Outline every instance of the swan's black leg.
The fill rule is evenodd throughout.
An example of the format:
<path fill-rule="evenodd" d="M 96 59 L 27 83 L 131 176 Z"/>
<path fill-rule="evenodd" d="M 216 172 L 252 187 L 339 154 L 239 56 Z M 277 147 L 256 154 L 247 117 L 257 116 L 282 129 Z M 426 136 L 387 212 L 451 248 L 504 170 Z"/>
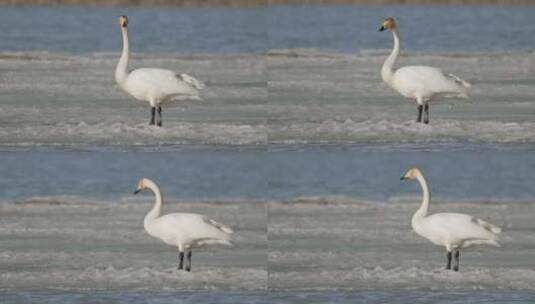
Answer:
<path fill-rule="evenodd" d="M 154 125 L 155 123 L 155 113 L 156 109 L 155 107 L 151 107 L 151 119 L 149 123 L 149 125 Z"/>
<path fill-rule="evenodd" d="M 158 106 L 157 110 L 158 114 L 157 126 L 162 126 L 162 110 L 161 106 Z"/>
<path fill-rule="evenodd" d="M 453 252 L 449 251 L 447 253 L 447 262 L 446 269 L 449 270 L 451 269 L 452 253 Z"/>
<path fill-rule="evenodd" d="M 422 117 L 423 105 L 418 105 L 418 114 L 417 121 L 415 122 L 420 122 L 422 121 Z"/>
<path fill-rule="evenodd" d="M 191 272 L 191 264 L 192 252 L 190 249 L 187 254 L 187 263 L 185 269 L 185 270 L 189 272 L 190 270 Z"/>
<path fill-rule="evenodd" d="M 183 268 L 184 252 L 179 252 L 179 261 L 178 270 L 182 270 Z"/>
<path fill-rule="evenodd" d="M 458 250 L 456 250 L 455 255 L 455 260 L 453 268 L 454 271 L 458 271 L 459 269 L 459 263 L 460 251 Z"/>
<path fill-rule="evenodd" d="M 424 111 L 425 113 L 423 122 L 426 124 L 430 123 L 429 122 L 429 104 L 426 103 L 424 106 Z"/>

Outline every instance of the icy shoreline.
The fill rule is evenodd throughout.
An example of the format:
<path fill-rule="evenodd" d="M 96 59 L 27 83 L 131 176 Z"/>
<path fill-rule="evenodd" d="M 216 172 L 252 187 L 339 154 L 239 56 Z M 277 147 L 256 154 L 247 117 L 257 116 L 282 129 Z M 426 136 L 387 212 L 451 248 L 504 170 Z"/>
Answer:
<path fill-rule="evenodd" d="M 470 101 L 439 101 L 431 105 L 431 125 L 414 123 L 415 107 L 381 82 L 378 69 L 385 57 L 383 50 L 367 50 L 356 56 L 310 49 L 271 50 L 265 55 L 206 55 L 190 56 L 178 54 L 134 55 L 136 66 L 166 67 L 192 74 L 208 83 L 201 102 L 186 101 L 176 105 L 164 107 L 164 129 L 147 126 L 148 109 L 142 103 L 134 101 L 116 87 L 111 74 L 117 59 L 115 54 L 97 53 L 87 56 L 58 54 L 43 52 L 9 52 L 0 54 L 0 68 L 5 71 L 0 86 L 3 92 L 0 109 L 0 141 L 2 145 L 100 145 L 119 146 L 199 144 L 216 145 L 400 143 L 535 143 L 534 96 L 531 88 L 535 84 L 534 53 L 526 51 L 495 53 L 410 53 L 401 58 L 400 64 L 426 64 L 442 67 L 449 72 L 461 75 L 473 84 Z M 54 66 L 54 76 L 49 70 Z"/>
<path fill-rule="evenodd" d="M 501 238 L 502 248 L 481 248 L 468 250 L 462 254 L 461 269 L 459 273 L 444 270 L 445 256 L 444 249 L 431 244 L 414 233 L 410 225 L 411 214 L 418 208 L 418 198 L 380 203 L 336 201 L 332 198 L 301 199 L 284 203 L 271 202 L 268 207 L 270 223 L 268 228 L 270 244 L 269 263 L 269 287 L 274 290 L 371 290 L 379 288 L 394 289 L 455 290 L 532 290 L 535 285 L 535 269 L 531 263 L 534 252 L 535 236 L 529 232 L 535 227 L 530 215 L 535 211 L 535 203 L 523 203 L 503 202 L 499 203 L 469 202 L 444 203 L 439 200 L 432 203 L 431 212 L 449 211 L 473 214 L 491 221 L 505 228 Z"/>
<path fill-rule="evenodd" d="M 182 290 L 289 291 L 360 290 L 394 289 L 401 290 L 535 290 L 535 270 L 531 264 L 535 238 L 530 232 L 535 228 L 530 216 L 535 210 L 535 202 L 434 202 L 432 211 L 461 211 L 479 216 L 503 227 L 502 248 L 483 248 L 464 251 L 459 274 L 443 270 L 444 251 L 419 237 L 410 229 L 410 217 L 417 206 L 417 202 L 406 201 L 374 202 L 325 197 L 249 204 L 244 202 L 171 202 L 166 210 L 202 212 L 230 225 L 237 231 L 235 247 L 206 250 L 194 254 L 194 272 L 186 273 L 175 270 L 175 250 L 152 239 L 142 229 L 141 220 L 148 207 L 145 203 L 131 202 L 116 204 L 92 202 L 70 204 L 66 202 L 60 204 L 53 200 L 0 205 L 0 237 L 2 242 L 0 286 L 3 292 L 38 290 L 157 290 L 178 289 Z"/>
<path fill-rule="evenodd" d="M 0 237 L 3 249 L 0 255 L 0 290 L 5 291 L 38 290 L 116 290 L 120 289 L 153 290 L 179 289 L 184 290 L 265 290 L 267 281 L 266 258 L 265 212 L 263 204 L 182 202 L 177 204 L 171 203 L 166 206 L 166 212 L 178 211 L 203 213 L 229 225 L 237 231 L 233 248 L 222 247 L 193 251 L 193 272 L 176 271 L 177 250 L 150 237 L 143 229 L 142 218 L 150 207 L 147 203 L 135 202 L 126 203 L 76 202 L 40 199 L 0 206 Z"/>

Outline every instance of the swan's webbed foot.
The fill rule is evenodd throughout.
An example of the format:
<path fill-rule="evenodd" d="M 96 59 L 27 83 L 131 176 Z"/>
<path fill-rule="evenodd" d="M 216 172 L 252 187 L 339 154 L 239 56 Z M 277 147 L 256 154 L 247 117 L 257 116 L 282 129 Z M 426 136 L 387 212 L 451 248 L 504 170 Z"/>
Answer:
<path fill-rule="evenodd" d="M 423 105 L 418 105 L 417 110 L 418 108 L 418 114 L 416 122 L 420 122 L 422 121 L 422 117 Z"/>
<path fill-rule="evenodd" d="M 156 109 L 155 107 L 151 107 L 151 119 L 149 123 L 149 125 L 155 125 L 155 115 Z"/>
<path fill-rule="evenodd" d="M 453 252 L 449 251 L 447 253 L 447 261 L 446 270 L 450 270 L 451 269 L 452 253 Z"/>
<path fill-rule="evenodd" d="M 183 268 L 184 252 L 179 252 L 179 264 L 177 269 L 180 270 L 184 269 Z"/>
<path fill-rule="evenodd" d="M 186 265 L 185 270 L 189 272 L 191 271 L 191 265 L 192 251 L 190 251 L 192 250 L 188 251 L 187 256 L 187 261 Z"/>
<path fill-rule="evenodd" d="M 458 250 L 456 250 L 455 255 L 455 260 L 453 268 L 454 271 L 459 271 L 459 263 L 460 251 Z"/>
<path fill-rule="evenodd" d="M 161 106 L 158 106 L 157 111 L 158 113 L 157 126 L 161 127 L 162 125 L 162 110 Z"/>
<path fill-rule="evenodd" d="M 424 124 L 428 124 L 429 122 L 429 105 L 426 103 L 424 107 L 424 118 L 423 122 Z"/>

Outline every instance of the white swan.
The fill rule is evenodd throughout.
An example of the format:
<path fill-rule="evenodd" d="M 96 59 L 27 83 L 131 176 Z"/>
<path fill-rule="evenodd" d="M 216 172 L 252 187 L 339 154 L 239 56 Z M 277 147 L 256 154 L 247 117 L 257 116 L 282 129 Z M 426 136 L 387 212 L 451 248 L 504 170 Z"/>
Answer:
<path fill-rule="evenodd" d="M 158 119 L 156 123 L 158 126 L 162 126 L 161 108 L 161 104 L 171 101 L 174 98 L 179 96 L 183 98 L 194 99 L 200 100 L 198 89 L 202 89 L 205 85 L 196 79 L 186 74 L 178 74 L 170 70 L 155 68 L 143 68 L 134 70 L 129 73 L 127 69 L 129 57 L 129 47 L 127 26 L 129 21 L 126 16 L 120 16 L 119 21 L 122 30 L 123 44 L 123 50 L 115 71 L 115 77 L 116 81 L 121 88 L 135 98 L 142 101 L 149 101 L 151 108 L 151 116 L 150 125 L 155 125 L 155 112 L 158 111 Z"/>
<path fill-rule="evenodd" d="M 382 66 L 381 74 L 383 81 L 402 95 L 407 98 L 415 100 L 418 105 L 418 115 L 417 122 L 422 122 L 422 110 L 425 111 L 424 123 L 429 123 L 429 106 L 428 102 L 435 97 L 449 97 L 468 98 L 466 91 L 471 85 L 467 82 L 452 74 L 444 74 L 440 69 L 427 66 L 406 66 L 393 71 L 393 67 L 398 57 L 400 50 L 400 40 L 398 30 L 394 18 L 388 18 L 383 21 L 380 31 L 391 30 L 393 34 L 394 42 L 393 50 Z"/>
<path fill-rule="evenodd" d="M 172 246 L 177 246 L 179 253 L 179 264 L 178 269 L 183 269 L 184 252 L 187 251 L 187 263 L 184 270 L 191 271 L 191 264 L 192 248 L 197 248 L 205 245 L 218 244 L 232 246 L 229 235 L 233 233 L 232 229 L 200 214 L 186 213 L 173 213 L 160 216 L 163 200 L 159 187 L 151 180 L 144 178 L 139 181 L 135 194 L 139 193 L 147 188 L 152 190 L 155 195 L 155 202 L 154 206 L 147 214 L 144 219 L 144 227 L 148 234 L 163 241 L 165 243 Z"/>
<path fill-rule="evenodd" d="M 428 209 L 430 201 L 430 192 L 425 179 L 420 170 L 416 168 L 412 168 L 400 179 L 405 180 L 410 180 L 417 179 L 422 187 L 423 195 L 421 206 L 414 214 L 411 221 L 412 227 L 416 233 L 437 245 L 446 247 L 447 253 L 447 264 L 446 269 L 451 269 L 452 250 L 455 250 L 455 263 L 453 269 L 458 272 L 459 266 L 459 253 L 460 249 L 475 245 L 485 244 L 489 245 L 500 246 L 497 235 L 502 231 L 499 227 L 467 214 L 451 213 L 439 213 L 428 215 Z"/>

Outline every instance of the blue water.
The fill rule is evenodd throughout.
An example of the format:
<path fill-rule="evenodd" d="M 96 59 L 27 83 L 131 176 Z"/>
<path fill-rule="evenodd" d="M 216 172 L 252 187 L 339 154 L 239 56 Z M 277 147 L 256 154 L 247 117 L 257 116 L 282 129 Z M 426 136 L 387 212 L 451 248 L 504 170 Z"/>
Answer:
<path fill-rule="evenodd" d="M 361 199 L 384 201 L 405 195 L 419 195 L 419 186 L 415 183 L 400 182 L 399 178 L 409 167 L 418 166 L 426 175 L 433 191 L 434 196 L 446 199 L 523 201 L 535 198 L 535 159 L 533 155 L 535 147 L 531 145 L 470 145 L 464 144 L 427 146 L 405 145 L 394 146 L 380 145 L 316 146 L 312 145 L 223 147 L 203 146 L 188 146 L 168 147 L 160 151 L 156 149 L 116 151 L 112 149 L 108 150 L 77 152 L 54 149 L 19 151 L 5 151 L 1 153 L 0 199 L 4 201 L 22 200 L 34 197 L 59 196 L 71 195 L 80 197 L 110 200 L 129 198 L 139 178 L 147 177 L 159 182 L 166 196 L 181 199 L 290 199 L 302 196 L 345 196 Z"/>
<path fill-rule="evenodd" d="M 0 179 L 0 186 L 6 190 L 2 192 L 2 197 L 8 200 L 42 196 L 72 195 L 81 197 L 107 199 L 119 199 L 123 197 L 131 197 L 139 179 L 143 177 L 151 178 L 159 184 L 166 195 L 178 198 L 211 199 L 258 198 L 267 196 L 266 192 L 265 171 L 267 167 L 263 165 L 264 151 L 254 147 L 233 149 L 189 146 L 191 147 L 178 147 L 166 152 L 136 152 L 132 151 L 116 152 L 75 152 L 55 151 L 1 152 L 0 170 L 5 173 Z"/>
<path fill-rule="evenodd" d="M 264 52 L 266 39 L 263 9 L 203 9 L 181 8 L 100 8 L 74 7 L 3 7 L 0 13 L 0 25 L 3 29 L 0 38 L 3 42 L 0 50 L 7 51 L 42 50 L 58 53 L 84 53 L 116 51 L 121 47 L 120 30 L 118 23 L 118 15 L 128 15 L 130 20 L 129 27 L 131 34 L 131 52 L 187 53 L 253 53 Z"/>
<path fill-rule="evenodd" d="M 377 31 L 383 18 L 393 16 L 397 18 L 403 37 L 403 48 L 407 50 L 442 52 L 479 52 L 535 49 L 535 41 L 529 38 L 535 36 L 535 29 L 531 22 L 535 14 L 535 7 L 531 6 L 274 6 L 267 8 L 153 8 L 3 7 L 0 13 L 1 40 L 0 51 L 43 50 L 58 53 L 84 53 L 118 51 L 121 43 L 117 17 L 126 13 L 130 18 L 132 51 L 147 53 L 213 53 L 263 53 L 270 49 L 315 48 L 355 54 L 358 50 L 390 48 L 390 37 Z"/>
<path fill-rule="evenodd" d="M 81 303 L 175 303 L 179 304 L 198 303 L 205 303 L 238 304 L 242 303 L 259 304 L 291 304 L 360 303 L 372 304 L 379 303 L 435 303 L 439 304 L 474 303 L 497 303 L 507 304 L 512 303 L 525 304 L 532 303 L 535 298 L 535 294 L 531 292 L 518 292 L 496 291 L 492 292 L 472 291 L 443 292 L 435 291 L 410 291 L 406 292 L 396 291 L 333 292 L 288 293 L 247 293 L 231 292 L 227 293 L 219 292 L 208 293 L 204 292 L 197 293 L 187 292 L 180 293 L 174 292 L 153 293 L 131 292 L 56 293 L 52 292 L 44 293 L 34 292 L 2 294 L 3 303 L 10 304 L 37 302 L 45 304 L 59 302 L 68 304 Z"/>
<path fill-rule="evenodd" d="M 268 11 L 269 17 L 270 48 L 316 48 L 354 54 L 357 50 L 391 48 L 391 36 L 384 33 L 377 33 L 383 19 L 390 16 L 395 17 L 402 34 L 404 49 L 433 52 L 482 52 L 527 49 L 534 49 L 535 40 L 527 38 L 535 35 L 535 29 L 529 23 L 535 15 L 535 6 L 421 6 L 405 5 L 403 6 L 298 6 L 294 7 L 278 6 L 273 7 Z"/>
<path fill-rule="evenodd" d="M 430 184 L 434 196 L 446 199 L 486 199 L 497 200 L 504 199 L 521 200 L 535 197 L 535 190 L 533 186 L 535 179 L 535 160 L 533 156 L 533 146 L 527 145 L 482 145 L 457 144 L 440 146 L 426 145 L 421 146 L 413 145 L 368 145 L 287 147 L 267 154 L 269 161 L 277 164 L 272 171 L 269 187 L 274 196 L 280 198 L 289 198 L 299 196 L 345 195 L 350 197 L 377 200 L 386 200 L 396 197 L 414 194 L 419 195 L 419 185 L 415 183 L 407 183 L 400 181 L 400 177 L 411 167 L 419 167 L 425 174 Z"/>

